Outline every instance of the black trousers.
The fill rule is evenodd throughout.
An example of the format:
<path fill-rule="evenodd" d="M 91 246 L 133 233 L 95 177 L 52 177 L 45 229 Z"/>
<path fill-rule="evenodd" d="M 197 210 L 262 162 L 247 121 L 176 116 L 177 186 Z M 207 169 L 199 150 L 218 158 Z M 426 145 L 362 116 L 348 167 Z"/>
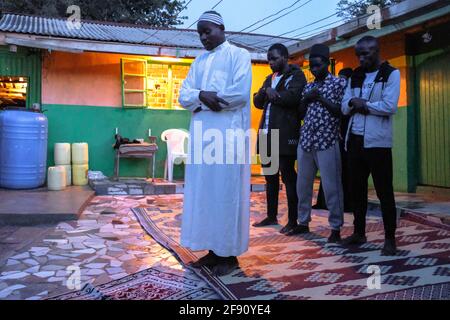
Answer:
<path fill-rule="evenodd" d="M 370 173 L 372 176 L 377 196 L 380 201 L 385 231 L 385 237 L 391 239 L 395 238 L 396 225 L 397 221 L 396 210 L 393 188 L 393 175 L 392 152 L 390 148 L 364 148 L 364 137 L 351 134 L 348 143 L 348 169 L 352 204 L 354 211 L 354 221 L 355 233 L 361 235 L 365 235 L 366 219 L 368 196 L 368 180 Z"/>
<path fill-rule="evenodd" d="M 298 198 L 296 188 L 297 178 L 297 174 L 295 170 L 295 166 L 296 156 L 286 156 L 280 155 L 279 160 L 279 169 L 277 173 L 273 175 L 265 175 L 266 185 L 267 209 L 267 214 L 270 219 L 276 219 L 278 214 L 278 201 L 280 186 L 280 172 L 281 174 L 282 180 L 286 188 L 288 204 L 288 216 L 289 224 L 297 225 L 298 213 Z M 263 165 L 263 172 L 265 167 L 270 165 Z"/>

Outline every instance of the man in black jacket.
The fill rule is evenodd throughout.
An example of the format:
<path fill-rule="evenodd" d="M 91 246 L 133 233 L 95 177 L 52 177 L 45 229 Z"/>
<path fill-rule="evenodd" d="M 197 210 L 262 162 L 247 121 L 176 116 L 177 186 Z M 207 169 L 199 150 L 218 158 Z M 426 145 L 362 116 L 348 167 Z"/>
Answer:
<path fill-rule="evenodd" d="M 300 117 L 298 106 L 301 99 L 301 93 L 306 83 L 306 78 L 298 66 L 288 64 L 288 50 L 283 44 L 273 44 L 268 51 L 268 60 L 273 73 L 267 77 L 261 89 L 255 94 L 253 99 L 255 107 L 264 110 L 261 120 L 259 136 L 267 134 L 267 150 L 271 151 L 271 130 L 279 130 L 279 154 L 268 154 L 269 158 L 279 157 L 279 167 L 276 173 L 268 171 L 272 163 L 263 163 L 262 166 L 266 181 L 267 211 L 267 218 L 253 225 L 259 227 L 278 224 L 277 220 L 279 187 L 279 176 L 281 171 L 282 180 L 286 187 L 288 203 L 288 224 L 281 229 L 280 233 L 286 233 L 297 227 L 297 212 L 298 200 L 296 189 L 297 174 L 295 170 L 296 153 L 299 139 Z M 258 154 L 260 150 L 260 139 L 258 139 Z"/>

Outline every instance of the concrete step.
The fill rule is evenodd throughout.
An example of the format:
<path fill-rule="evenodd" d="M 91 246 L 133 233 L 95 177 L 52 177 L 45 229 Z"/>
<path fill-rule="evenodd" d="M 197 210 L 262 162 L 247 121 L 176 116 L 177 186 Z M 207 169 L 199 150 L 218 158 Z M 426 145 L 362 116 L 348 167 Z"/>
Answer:
<path fill-rule="evenodd" d="M 90 185 L 97 195 L 152 195 L 175 194 L 184 194 L 184 181 L 179 181 L 169 182 L 162 179 L 156 179 L 153 183 L 151 179 L 137 178 L 119 178 L 118 182 L 112 179 L 94 180 L 90 180 Z M 252 181 L 251 188 L 251 192 L 265 192 L 265 183 L 255 179 Z M 280 189 L 282 189 L 282 185 L 280 185 Z"/>
<path fill-rule="evenodd" d="M 16 190 L 0 189 L 0 225 L 26 225 L 49 224 L 57 223 L 62 221 L 77 220 L 87 204 L 95 196 L 95 192 L 88 186 L 81 187 L 79 186 L 71 186 L 62 191 L 49 191 L 46 187 L 29 190 Z"/>
<path fill-rule="evenodd" d="M 435 222 L 440 222 L 446 224 L 450 224 L 450 196 L 447 194 L 436 194 L 425 192 L 419 192 L 414 194 L 404 193 L 395 193 L 397 212 L 397 216 L 404 216 L 410 213 L 420 215 Z M 369 193 L 369 197 L 368 210 L 377 210 L 381 211 L 381 205 L 373 189 Z"/>

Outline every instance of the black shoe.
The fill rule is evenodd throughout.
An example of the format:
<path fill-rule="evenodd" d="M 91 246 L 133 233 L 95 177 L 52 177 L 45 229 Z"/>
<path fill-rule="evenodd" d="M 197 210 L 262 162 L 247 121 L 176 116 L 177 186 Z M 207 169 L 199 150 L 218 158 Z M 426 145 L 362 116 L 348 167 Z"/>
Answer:
<path fill-rule="evenodd" d="M 220 262 L 219 261 L 220 257 L 216 255 L 213 251 L 209 251 L 209 253 L 196 261 L 196 262 L 191 263 L 190 266 L 194 268 L 200 268 L 204 266 L 209 267 L 211 267 L 215 265 Z"/>
<path fill-rule="evenodd" d="M 289 223 L 286 225 L 279 231 L 281 234 L 285 234 L 289 232 L 298 226 L 296 225 L 298 224 L 293 224 Z"/>
<path fill-rule="evenodd" d="M 212 274 L 217 277 L 223 276 L 227 275 L 231 273 L 237 268 L 240 266 L 236 257 L 225 257 L 227 258 L 220 257 L 219 259 L 219 263 L 212 268 Z"/>
<path fill-rule="evenodd" d="M 381 251 L 381 255 L 384 256 L 394 256 L 397 254 L 397 250 L 396 243 L 395 239 L 385 239 L 385 241 L 383 249 Z"/>
<path fill-rule="evenodd" d="M 341 243 L 342 240 L 340 234 L 340 230 L 332 230 L 327 242 L 330 243 L 337 243 L 337 244 Z"/>
<path fill-rule="evenodd" d="M 299 225 L 298 226 L 294 228 L 290 231 L 285 234 L 287 236 L 291 236 L 299 234 L 306 234 L 310 232 L 309 226 Z"/>
<path fill-rule="evenodd" d="M 343 239 L 341 243 L 344 245 L 359 245 L 363 244 L 367 242 L 367 240 L 366 236 L 363 236 L 355 233 L 350 236 L 344 239 Z"/>
<path fill-rule="evenodd" d="M 263 227 L 273 225 L 278 225 L 278 223 L 277 219 L 266 218 L 261 221 L 253 224 L 253 227 Z"/>

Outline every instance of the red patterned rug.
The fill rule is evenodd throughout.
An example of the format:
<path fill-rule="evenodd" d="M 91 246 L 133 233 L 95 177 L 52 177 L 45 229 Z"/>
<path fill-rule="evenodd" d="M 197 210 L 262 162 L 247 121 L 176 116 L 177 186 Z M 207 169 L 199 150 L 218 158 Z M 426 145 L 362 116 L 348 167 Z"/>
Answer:
<path fill-rule="evenodd" d="M 311 226 L 312 233 L 306 236 L 287 237 L 278 233 L 281 226 L 264 228 L 251 228 L 250 250 L 239 258 L 240 268 L 231 274 L 224 277 L 214 277 L 208 268 L 194 271 L 205 280 L 225 299 L 301 300 L 306 299 L 380 299 L 399 300 L 450 299 L 450 228 L 446 225 L 435 224 L 412 214 L 401 218 L 397 232 L 399 252 L 396 257 L 384 257 L 379 255 L 384 239 L 383 225 L 378 217 L 369 217 L 367 227 L 368 243 L 357 247 L 349 248 L 327 244 L 326 239 L 329 235 L 326 211 L 314 210 Z M 143 227 L 154 239 L 171 251 L 186 265 L 206 252 L 193 252 L 180 246 L 179 242 L 183 195 L 172 196 L 156 196 L 152 207 L 132 209 Z M 251 218 L 252 222 L 264 218 L 265 206 L 265 193 L 252 193 Z M 368 282 L 373 283 L 372 273 L 367 272 L 370 265 L 380 272 L 379 288 L 369 288 Z M 346 215 L 342 236 L 349 236 L 352 231 L 352 216 Z M 285 195 L 280 193 L 280 215 L 285 223 L 287 207 Z"/>
<path fill-rule="evenodd" d="M 170 269 L 166 270 L 161 268 L 151 268 L 96 287 L 89 284 L 85 285 L 81 290 L 64 294 L 56 297 L 51 298 L 48 300 L 209 300 L 218 298 L 214 290 L 206 286 L 204 282 L 194 275 L 190 276 L 180 271 Z"/>

